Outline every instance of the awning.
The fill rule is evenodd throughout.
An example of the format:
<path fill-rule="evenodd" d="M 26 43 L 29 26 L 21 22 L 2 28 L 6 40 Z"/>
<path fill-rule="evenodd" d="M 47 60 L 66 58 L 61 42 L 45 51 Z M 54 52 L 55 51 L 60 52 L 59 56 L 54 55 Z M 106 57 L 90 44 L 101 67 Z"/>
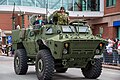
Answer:
<path fill-rule="evenodd" d="M 120 20 L 116 21 L 114 21 L 113 24 L 114 27 L 120 27 Z"/>
<path fill-rule="evenodd" d="M 8 35 L 6 34 L 12 34 L 12 31 L 4 31 L 4 34 Z"/>
<path fill-rule="evenodd" d="M 0 36 L 5 37 L 8 35 L 11 35 L 12 33 L 12 31 L 6 31 L 2 30 L 0 33 L 2 34 Z"/>

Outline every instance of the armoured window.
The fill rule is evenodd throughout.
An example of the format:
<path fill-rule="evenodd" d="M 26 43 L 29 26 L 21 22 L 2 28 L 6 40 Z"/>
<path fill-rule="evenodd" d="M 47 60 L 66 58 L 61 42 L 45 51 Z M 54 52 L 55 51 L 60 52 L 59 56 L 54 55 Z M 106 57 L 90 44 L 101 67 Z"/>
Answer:
<path fill-rule="evenodd" d="M 89 27 L 87 26 L 76 26 L 77 32 L 89 32 Z"/>
<path fill-rule="evenodd" d="M 62 31 L 66 33 L 73 32 L 75 32 L 75 30 L 74 26 L 62 26 Z"/>
<path fill-rule="evenodd" d="M 48 27 L 47 29 L 46 27 L 46 34 L 52 34 L 53 32 L 53 31 L 52 27 Z"/>

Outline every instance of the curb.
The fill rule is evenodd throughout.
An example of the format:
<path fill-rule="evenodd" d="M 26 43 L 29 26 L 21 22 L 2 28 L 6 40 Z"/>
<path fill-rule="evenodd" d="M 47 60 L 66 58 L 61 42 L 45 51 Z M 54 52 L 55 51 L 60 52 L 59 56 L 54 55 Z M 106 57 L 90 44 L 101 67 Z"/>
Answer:
<path fill-rule="evenodd" d="M 108 65 L 104 65 L 103 63 L 102 67 L 105 68 L 113 69 L 120 70 L 120 65 L 118 66 Z"/>

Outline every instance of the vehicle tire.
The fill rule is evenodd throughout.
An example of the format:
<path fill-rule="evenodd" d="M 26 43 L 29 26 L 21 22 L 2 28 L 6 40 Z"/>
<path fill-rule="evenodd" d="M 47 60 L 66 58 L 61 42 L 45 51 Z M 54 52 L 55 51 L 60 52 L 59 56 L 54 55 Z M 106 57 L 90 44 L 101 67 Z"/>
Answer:
<path fill-rule="evenodd" d="M 40 50 L 37 55 L 36 58 L 36 64 L 35 65 L 36 69 L 36 73 L 39 80 L 51 80 L 54 72 L 54 60 L 49 50 L 43 49 L 44 50 Z"/>
<path fill-rule="evenodd" d="M 23 75 L 27 73 L 28 67 L 27 61 L 28 61 L 27 55 L 25 49 L 19 49 L 17 50 L 16 50 L 14 58 L 14 67 L 15 73 L 19 75 Z"/>
<path fill-rule="evenodd" d="M 56 71 L 58 73 L 65 73 L 66 72 L 68 68 L 57 68 Z"/>
<path fill-rule="evenodd" d="M 102 63 L 100 59 L 95 59 L 95 62 L 93 66 L 90 62 L 89 62 L 86 67 L 87 68 L 83 68 L 81 69 L 83 74 L 85 77 L 86 78 L 90 79 L 94 79 L 98 78 L 101 74 L 102 70 Z"/>

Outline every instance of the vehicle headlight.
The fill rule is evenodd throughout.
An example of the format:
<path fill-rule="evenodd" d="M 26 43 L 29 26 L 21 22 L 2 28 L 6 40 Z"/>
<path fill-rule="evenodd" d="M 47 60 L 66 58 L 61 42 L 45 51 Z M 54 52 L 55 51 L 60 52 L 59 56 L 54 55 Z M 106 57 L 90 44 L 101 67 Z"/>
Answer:
<path fill-rule="evenodd" d="M 100 52 L 99 48 L 98 50 L 97 48 L 95 52 L 97 53 L 95 54 L 97 54 L 101 53 Z"/>
<path fill-rule="evenodd" d="M 68 50 L 67 49 L 63 49 L 63 54 L 67 54 L 68 52 Z"/>
<path fill-rule="evenodd" d="M 63 54 L 68 54 L 69 52 L 69 43 L 64 43 Z"/>

